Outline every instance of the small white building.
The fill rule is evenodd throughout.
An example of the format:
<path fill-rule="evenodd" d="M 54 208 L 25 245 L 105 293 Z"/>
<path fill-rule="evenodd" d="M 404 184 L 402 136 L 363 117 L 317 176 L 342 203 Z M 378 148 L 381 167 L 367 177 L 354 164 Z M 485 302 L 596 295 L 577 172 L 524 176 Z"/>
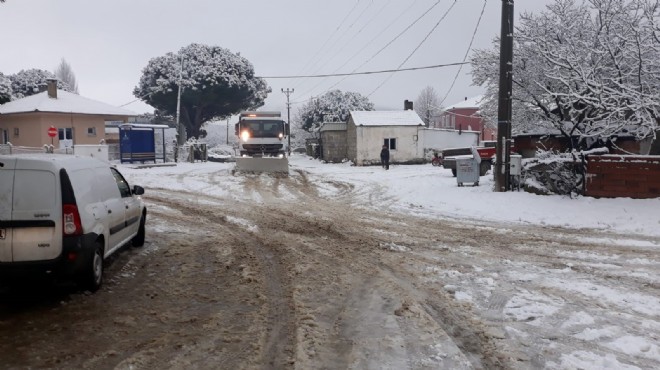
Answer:
<path fill-rule="evenodd" d="M 418 132 L 419 128 L 424 127 L 424 123 L 414 110 L 405 110 L 403 111 L 351 111 L 347 126 L 347 157 L 356 165 L 360 166 L 380 163 L 380 153 L 383 145 L 388 145 L 390 152 L 390 163 L 424 163 L 422 144 L 419 140 Z"/>

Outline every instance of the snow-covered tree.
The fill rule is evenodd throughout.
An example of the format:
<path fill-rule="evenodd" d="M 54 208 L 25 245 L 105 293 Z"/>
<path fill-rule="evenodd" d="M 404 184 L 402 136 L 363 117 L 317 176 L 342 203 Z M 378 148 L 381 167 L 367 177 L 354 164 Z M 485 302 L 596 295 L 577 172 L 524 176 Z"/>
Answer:
<path fill-rule="evenodd" d="M 255 109 L 263 105 L 264 101 L 271 89 L 263 79 L 256 77 L 251 63 L 241 56 L 221 47 L 198 44 L 192 44 L 183 48 L 177 53 L 171 53 L 151 59 L 144 69 L 139 84 L 134 90 L 134 95 L 150 105 L 158 109 L 165 115 L 176 116 L 178 86 L 180 79 L 182 88 L 180 111 L 180 122 L 185 125 L 189 137 L 199 137 L 202 125 L 206 122 L 236 114 L 243 110 Z M 183 60 L 182 79 L 179 78 Z"/>
<path fill-rule="evenodd" d="M 324 121 L 336 121 L 338 122 L 347 121 L 350 111 L 369 111 L 374 110 L 374 105 L 367 98 L 356 92 L 343 92 L 339 90 L 333 90 L 313 99 L 299 108 L 296 119 L 301 126 L 305 131 L 311 132 L 319 128 Z"/>
<path fill-rule="evenodd" d="M 558 0 L 538 14 L 522 14 L 514 35 L 513 98 L 513 132 L 532 130 L 540 125 L 550 127 L 575 140 L 574 147 L 587 148 L 614 141 L 618 134 L 631 134 L 640 139 L 656 135 L 660 106 L 660 0 Z M 486 117 L 496 122 L 499 74 L 499 40 L 495 40 L 494 49 L 476 51 L 471 60 L 474 84 L 486 86 L 486 100 L 481 110 Z"/>
<path fill-rule="evenodd" d="M 11 82 L 10 78 L 1 73 L 0 74 L 0 104 L 3 104 L 12 100 L 12 95 L 13 97 Z"/>
<path fill-rule="evenodd" d="M 10 78 L 14 97 L 13 99 L 18 99 L 39 93 L 41 86 L 47 85 L 47 79 L 57 79 L 57 77 L 52 73 L 48 71 L 39 69 L 29 69 L 27 70 L 23 70 L 9 77 Z M 65 82 L 58 80 L 57 83 L 57 88 L 66 91 L 72 92 L 71 87 Z"/>
<path fill-rule="evenodd" d="M 72 91 L 77 94 L 79 93 L 78 86 L 75 75 L 69 63 L 63 58 L 57 68 L 55 69 L 54 73 L 58 79 L 66 83 L 71 87 Z"/>
<path fill-rule="evenodd" d="M 441 111 L 438 95 L 434 88 L 431 86 L 427 86 L 422 90 L 414 103 L 414 109 L 423 121 L 428 128 L 430 123 L 432 117 L 437 114 Z"/>

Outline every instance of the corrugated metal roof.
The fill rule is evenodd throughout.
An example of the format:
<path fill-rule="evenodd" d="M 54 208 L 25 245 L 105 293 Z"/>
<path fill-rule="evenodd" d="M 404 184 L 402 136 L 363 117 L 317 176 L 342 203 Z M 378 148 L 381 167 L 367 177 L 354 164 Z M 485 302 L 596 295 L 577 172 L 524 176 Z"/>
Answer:
<path fill-rule="evenodd" d="M 137 114 L 131 111 L 77 95 L 63 90 L 57 90 L 57 98 L 50 98 L 46 91 L 0 105 L 0 114 L 9 114 L 33 112 L 66 113 L 127 116 L 136 116 Z"/>
<path fill-rule="evenodd" d="M 356 126 L 424 126 L 424 123 L 414 110 L 403 110 L 401 111 L 351 111 L 350 113 Z"/>

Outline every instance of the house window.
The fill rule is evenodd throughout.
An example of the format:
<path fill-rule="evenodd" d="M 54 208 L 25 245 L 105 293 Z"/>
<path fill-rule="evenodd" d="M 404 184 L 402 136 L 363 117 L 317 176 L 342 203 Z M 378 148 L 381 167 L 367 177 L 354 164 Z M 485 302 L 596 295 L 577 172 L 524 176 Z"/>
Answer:
<path fill-rule="evenodd" d="M 385 138 L 384 141 L 384 145 L 388 147 L 391 150 L 396 150 L 396 138 Z"/>
<path fill-rule="evenodd" d="M 58 139 L 61 140 L 72 140 L 73 138 L 72 132 L 73 132 L 72 128 L 58 128 Z"/>
<path fill-rule="evenodd" d="M 9 134 L 8 130 L 2 130 L 2 144 L 6 144 L 9 143 Z"/>
<path fill-rule="evenodd" d="M 19 128 L 14 128 L 14 137 L 19 137 Z"/>
<path fill-rule="evenodd" d="M 87 132 L 87 136 L 96 136 L 96 127 L 88 127 Z"/>

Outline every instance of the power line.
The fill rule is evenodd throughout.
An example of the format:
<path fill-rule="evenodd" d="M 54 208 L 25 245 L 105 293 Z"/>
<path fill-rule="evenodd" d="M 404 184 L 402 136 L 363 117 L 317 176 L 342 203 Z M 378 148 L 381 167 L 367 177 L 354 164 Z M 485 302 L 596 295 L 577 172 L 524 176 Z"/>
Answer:
<path fill-rule="evenodd" d="M 302 75 L 280 76 L 257 76 L 258 78 L 269 79 L 284 79 L 288 78 L 292 79 L 301 78 L 313 78 L 336 77 L 346 76 L 361 75 L 377 74 L 386 73 L 394 73 L 399 72 L 419 70 L 439 68 L 459 65 L 464 64 L 469 64 L 466 62 L 457 62 L 455 63 L 450 63 L 419 67 L 403 68 L 385 70 L 373 71 L 360 72 L 344 73 L 328 74 L 312 75 Z"/>
<path fill-rule="evenodd" d="M 485 10 L 486 4 L 486 0 L 485 0 L 479 17 L 471 38 L 469 45 L 463 58 L 463 62 L 465 62 L 471 50 L 472 46 L 474 40 L 481 21 Z M 447 92 L 439 104 L 440 106 L 445 101 L 452 90 L 462 69 L 463 65 L 461 65 L 458 70 Z"/>
<path fill-rule="evenodd" d="M 359 69 L 367 64 L 387 48 L 404 34 L 425 16 L 440 3 L 441 0 L 437 0 L 435 3 L 398 34 L 368 59 L 357 67 L 352 70 L 351 73 L 355 73 Z M 304 93 L 300 95 L 303 96 L 310 92 L 320 85 L 320 82 L 310 90 L 309 90 Z M 325 90 L 328 91 L 343 81 L 343 79 L 332 85 L 329 89 Z M 414 2 L 404 13 L 411 9 L 412 7 L 417 1 Z M 300 103 L 299 101 L 295 103 Z"/>
<path fill-rule="evenodd" d="M 340 23 L 326 40 L 321 46 L 302 68 L 301 71 L 307 70 L 313 65 L 313 61 L 316 59 L 327 44 L 337 33 L 349 17 L 354 11 L 360 3 L 360 0 L 357 0 L 356 3 L 349 11 Z"/>
<path fill-rule="evenodd" d="M 409 55 L 405 59 L 399 66 L 400 69 L 419 49 L 430 36 L 437 28 L 440 24 L 446 17 L 456 4 L 456 0 L 452 4 L 443 15 L 440 19 L 435 25 L 427 34 L 423 39 Z M 390 75 L 379 85 L 370 93 L 366 96 L 369 97 L 372 95 L 384 85 L 393 75 Z"/>

